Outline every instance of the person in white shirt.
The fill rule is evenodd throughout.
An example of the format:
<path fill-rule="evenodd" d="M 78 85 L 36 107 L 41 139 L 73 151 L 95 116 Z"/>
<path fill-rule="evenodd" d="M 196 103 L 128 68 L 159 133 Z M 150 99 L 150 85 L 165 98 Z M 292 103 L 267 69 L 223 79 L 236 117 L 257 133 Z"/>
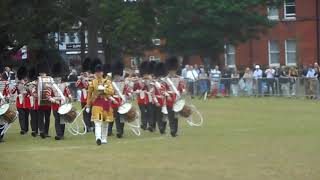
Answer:
<path fill-rule="evenodd" d="M 189 68 L 189 65 L 185 65 L 185 66 L 182 70 L 181 74 L 184 79 L 187 79 L 187 72 Z"/>
<path fill-rule="evenodd" d="M 261 94 L 262 96 L 262 80 L 263 72 L 260 68 L 260 65 L 256 65 L 255 68 L 255 70 L 253 74 L 254 82 L 254 88 L 256 95 L 260 96 Z"/>
<path fill-rule="evenodd" d="M 217 96 L 218 92 L 219 94 L 219 89 L 221 78 L 221 71 L 219 70 L 219 66 L 215 66 L 215 69 L 211 69 L 210 72 L 211 85 L 212 93 L 213 96 Z"/>
<path fill-rule="evenodd" d="M 266 78 L 267 88 L 267 94 L 270 95 L 274 95 L 275 93 L 275 69 L 273 69 L 270 65 L 266 71 L 265 72 L 266 76 L 267 80 Z"/>
<path fill-rule="evenodd" d="M 195 92 L 196 90 L 195 83 L 198 78 L 199 75 L 198 74 L 193 68 L 193 66 L 189 66 L 188 70 L 187 71 L 186 76 L 188 84 L 188 88 L 189 92 L 193 98 L 194 96 L 196 92 Z"/>

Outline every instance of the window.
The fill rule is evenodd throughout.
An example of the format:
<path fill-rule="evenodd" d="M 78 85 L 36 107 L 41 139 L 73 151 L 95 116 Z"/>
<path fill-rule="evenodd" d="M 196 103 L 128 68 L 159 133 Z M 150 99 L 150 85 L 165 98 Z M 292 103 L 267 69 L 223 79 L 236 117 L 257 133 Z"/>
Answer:
<path fill-rule="evenodd" d="M 268 19 L 271 20 L 279 20 L 279 9 L 276 7 L 269 7 L 267 8 L 268 14 Z"/>
<path fill-rule="evenodd" d="M 133 68 L 137 68 L 138 67 L 140 63 L 140 59 L 136 57 L 131 57 L 130 60 L 132 69 Z"/>
<path fill-rule="evenodd" d="M 279 42 L 275 40 L 271 40 L 271 42 L 270 40 L 268 44 L 269 58 L 269 65 L 273 65 L 278 66 L 280 65 L 280 57 Z"/>
<path fill-rule="evenodd" d="M 161 58 L 160 60 L 160 57 L 154 56 L 150 56 L 149 59 L 149 61 L 153 61 L 160 62 Z"/>
<path fill-rule="evenodd" d="M 69 43 L 74 43 L 75 41 L 75 34 L 73 33 L 68 33 L 69 41 Z"/>
<path fill-rule="evenodd" d="M 296 17 L 296 5 L 295 0 L 285 0 L 284 3 L 284 18 L 287 19 L 295 19 Z"/>
<path fill-rule="evenodd" d="M 160 46 L 161 44 L 161 40 L 159 39 L 152 39 L 153 44 L 157 46 Z"/>
<path fill-rule="evenodd" d="M 236 51 L 234 46 L 232 45 L 226 45 L 225 48 L 226 52 L 225 57 L 226 65 L 230 67 L 235 67 L 236 64 L 235 63 L 236 60 L 235 59 Z"/>
<path fill-rule="evenodd" d="M 65 33 L 60 33 L 59 36 L 59 42 L 61 43 L 65 43 Z"/>
<path fill-rule="evenodd" d="M 296 44 L 296 40 L 286 40 L 285 44 L 286 58 L 286 64 L 289 65 L 296 65 L 297 61 Z"/>

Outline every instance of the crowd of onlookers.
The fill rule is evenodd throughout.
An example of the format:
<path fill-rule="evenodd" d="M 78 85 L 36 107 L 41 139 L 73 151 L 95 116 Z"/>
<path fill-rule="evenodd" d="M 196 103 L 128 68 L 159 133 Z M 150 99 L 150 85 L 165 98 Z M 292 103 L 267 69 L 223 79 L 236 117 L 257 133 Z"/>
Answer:
<path fill-rule="evenodd" d="M 320 82 L 320 66 L 315 62 L 314 65 L 305 66 L 299 69 L 297 67 L 291 66 L 274 67 L 270 66 L 263 68 L 259 65 L 255 65 L 251 68 L 249 67 L 240 70 L 235 67 L 231 68 L 227 66 L 222 68 L 218 66 L 211 68 L 206 68 L 203 66 L 193 65 L 185 65 L 181 71 L 181 75 L 185 80 L 187 82 L 188 90 L 192 97 L 198 95 L 202 96 L 206 95 L 213 96 L 238 96 L 242 95 L 251 96 L 298 96 L 304 95 L 308 98 L 318 98 L 320 91 L 319 80 Z M 298 92 L 304 91 L 298 94 Z"/>
<path fill-rule="evenodd" d="M 297 67 L 291 66 L 273 67 L 271 66 L 263 68 L 258 65 L 253 65 L 252 68 L 248 67 L 247 68 L 227 67 L 229 66 L 221 67 L 217 66 L 211 67 L 206 67 L 202 65 L 185 65 L 181 71 L 181 75 L 185 80 L 187 85 L 188 91 L 192 97 L 197 96 L 201 97 L 205 95 L 216 97 L 217 96 L 239 96 L 241 95 L 250 96 L 305 96 L 308 98 L 320 98 L 320 67 L 316 62 L 313 65 L 305 66 L 299 69 Z M 0 81 L 6 81 L 15 80 L 16 76 L 16 72 L 8 67 L 5 67 L 3 72 L 0 77 Z M 76 82 L 79 74 L 74 68 L 70 68 L 70 73 L 66 79 L 70 82 Z M 77 89 L 74 83 L 70 83 L 70 88 L 73 94 L 77 94 Z"/>

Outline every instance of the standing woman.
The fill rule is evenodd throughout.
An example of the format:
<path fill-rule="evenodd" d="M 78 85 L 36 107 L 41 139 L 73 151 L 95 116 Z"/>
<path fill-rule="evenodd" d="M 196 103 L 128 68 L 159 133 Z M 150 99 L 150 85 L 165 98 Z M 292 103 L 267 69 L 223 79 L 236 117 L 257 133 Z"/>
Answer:
<path fill-rule="evenodd" d="M 243 76 L 243 79 L 245 83 L 245 87 L 244 91 L 246 92 L 247 96 L 252 96 L 253 92 L 253 73 L 249 67 L 247 67 Z"/>

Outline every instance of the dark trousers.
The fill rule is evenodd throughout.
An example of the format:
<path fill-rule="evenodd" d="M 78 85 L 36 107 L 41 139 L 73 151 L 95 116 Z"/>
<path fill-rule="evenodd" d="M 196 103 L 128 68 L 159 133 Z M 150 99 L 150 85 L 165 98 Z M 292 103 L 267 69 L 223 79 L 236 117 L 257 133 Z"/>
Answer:
<path fill-rule="evenodd" d="M 141 113 L 141 127 L 142 129 L 146 129 L 148 127 L 154 127 L 154 122 L 153 118 L 154 120 L 153 111 L 153 104 L 150 103 L 146 105 L 139 105 L 139 106 Z"/>
<path fill-rule="evenodd" d="M 119 135 L 123 135 L 124 131 L 124 127 L 125 123 L 124 123 L 122 118 L 121 120 L 122 116 L 121 118 L 122 115 L 117 112 L 118 110 L 118 108 L 115 108 L 114 111 L 114 115 L 116 126 L 117 134 Z"/>
<path fill-rule="evenodd" d="M 177 118 L 175 111 L 174 113 L 173 109 L 168 107 L 168 114 L 169 124 L 172 137 L 173 136 L 175 136 L 177 134 L 178 130 L 178 116 Z"/>
<path fill-rule="evenodd" d="M 165 121 L 164 120 L 164 116 L 162 112 L 162 107 L 160 107 L 154 106 L 154 114 L 153 112 L 155 121 L 154 125 L 155 124 L 157 124 L 160 132 L 162 134 L 166 133 L 165 132 L 167 122 Z"/>
<path fill-rule="evenodd" d="M 20 127 L 21 131 L 28 132 L 29 128 L 29 110 L 27 109 L 22 108 L 18 108 L 19 118 Z"/>
<path fill-rule="evenodd" d="M 265 81 L 267 81 L 267 93 L 270 95 L 274 95 L 275 93 L 275 79 L 271 78 L 269 78 Z M 270 89 L 271 87 L 271 91 L 270 93 Z"/>
<path fill-rule="evenodd" d="M 38 133 L 38 132 L 39 126 L 38 128 L 39 122 L 39 114 L 38 110 L 30 110 L 31 122 L 31 126 L 32 132 Z"/>
<path fill-rule="evenodd" d="M 40 133 L 44 133 L 44 134 L 48 135 L 50 123 L 50 119 L 51 111 L 50 109 L 48 110 L 39 110 L 39 122 L 38 126 L 40 131 Z"/>
<path fill-rule="evenodd" d="M 4 136 L 5 135 L 1 135 L 1 134 L 3 130 L 3 127 L 6 125 L 0 125 L 0 140 L 2 140 Z"/>
<path fill-rule="evenodd" d="M 63 124 L 61 123 L 61 119 L 60 115 L 57 110 L 53 110 L 53 115 L 55 119 L 55 126 L 56 136 L 61 137 L 65 136 L 64 135 L 65 129 L 65 124 Z"/>
<path fill-rule="evenodd" d="M 86 125 L 88 132 L 89 130 L 89 129 L 93 127 L 93 123 L 91 121 L 91 110 L 90 113 L 87 113 L 84 109 L 83 114 L 83 118 Z M 81 103 L 81 107 L 84 108 L 86 105 L 86 103 Z"/>

